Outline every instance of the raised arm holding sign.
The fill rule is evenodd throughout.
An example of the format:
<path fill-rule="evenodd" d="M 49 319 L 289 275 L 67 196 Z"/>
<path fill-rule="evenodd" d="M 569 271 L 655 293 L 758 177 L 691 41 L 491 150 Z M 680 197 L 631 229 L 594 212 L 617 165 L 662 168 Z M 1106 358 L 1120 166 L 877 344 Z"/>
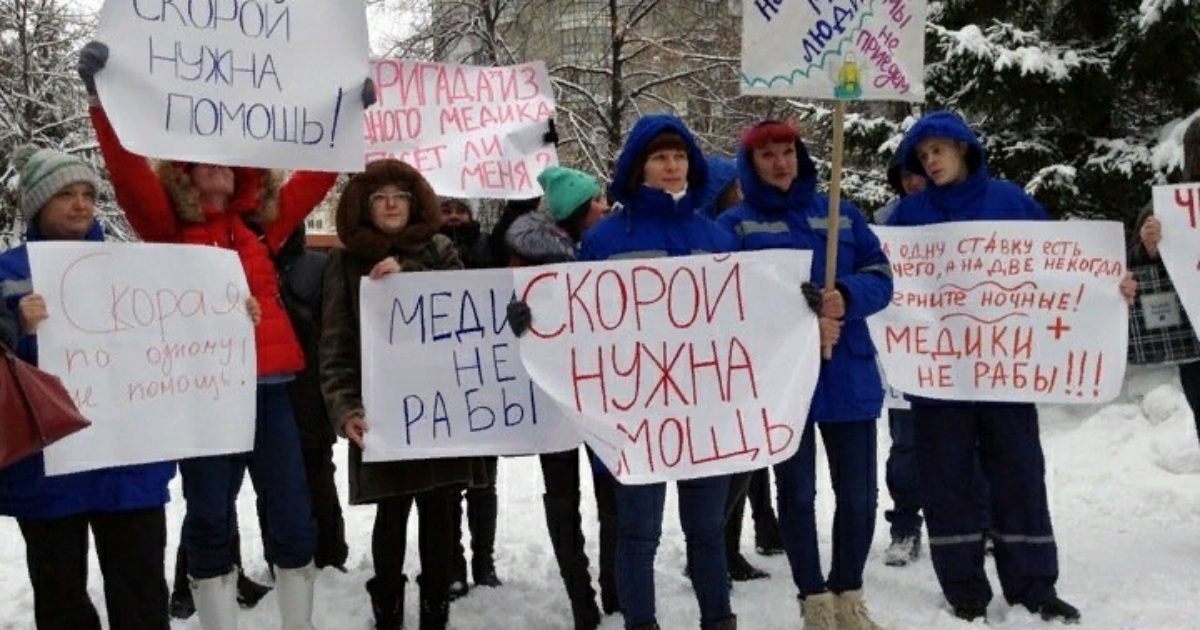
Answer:
<path fill-rule="evenodd" d="M 171 2 L 146 3 L 127 0 L 107 0 L 100 12 L 97 39 L 107 46 L 101 56 L 92 44 L 85 50 L 79 66 L 90 95 L 99 93 L 124 144 L 137 153 L 157 158 L 243 166 L 355 171 L 361 169 L 362 120 L 358 113 L 374 100 L 366 86 L 369 51 L 365 10 L 335 3 L 296 3 L 289 0 L 189 3 L 185 11 Z"/>

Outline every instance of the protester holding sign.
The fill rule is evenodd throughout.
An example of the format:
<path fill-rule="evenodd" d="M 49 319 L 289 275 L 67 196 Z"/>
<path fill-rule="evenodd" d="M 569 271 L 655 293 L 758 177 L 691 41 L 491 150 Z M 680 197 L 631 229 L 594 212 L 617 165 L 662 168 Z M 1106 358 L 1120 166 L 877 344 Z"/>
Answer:
<path fill-rule="evenodd" d="M 42 454 L 37 454 L 0 471 L 0 514 L 17 518 L 26 546 L 27 565 L 34 594 L 34 614 L 37 627 L 43 630 L 100 629 L 100 620 L 87 592 L 89 528 L 94 536 L 104 582 L 109 625 L 113 630 L 169 629 L 164 561 L 166 542 L 165 504 L 170 500 L 167 485 L 176 472 L 174 462 L 117 467 L 46 478 Z M 46 148 L 33 154 L 20 171 L 20 210 L 27 226 L 26 241 L 103 241 L 103 230 L 95 218 L 94 203 L 98 178 L 90 167 L 78 158 Z M 19 358 L 36 365 L 38 324 L 56 315 L 47 311 L 44 298 L 32 292 L 27 248 L 23 245 L 0 255 L 0 290 L 6 310 L 12 308 L 18 314 L 20 329 L 14 345 Z"/>
<path fill-rule="evenodd" d="M 107 62 L 108 48 L 102 42 L 90 42 L 81 52 L 78 70 L 91 98 L 90 114 L 118 201 L 134 229 L 145 241 L 216 246 L 238 252 L 253 296 L 261 303 L 263 324 L 255 331 L 258 366 L 258 407 L 254 450 L 248 455 L 204 457 L 180 462 L 188 507 L 183 534 L 197 611 L 203 627 L 212 630 L 236 627 L 236 569 L 230 544 L 229 524 L 237 492 L 247 468 L 253 478 L 267 530 L 266 560 L 276 568 L 276 590 L 284 627 L 310 628 L 315 570 L 312 562 L 316 535 L 299 439 L 286 384 L 304 367 L 304 356 L 280 299 L 277 270 L 271 256 L 327 194 L 338 174 L 298 171 L 282 186 L 275 173 L 264 169 L 165 161 L 155 171 L 145 158 L 125 150 L 95 95 L 95 76 Z M 374 100 L 373 84 L 367 79 L 361 92 L 364 107 Z"/>
<path fill-rule="evenodd" d="M 369 447 L 369 424 L 363 404 L 359 286 L 392 273 L 463 268 L 451 240 L 437 232 L 438 201 L 426 180 L 411 166 L 391 158 L 368 163 L 365 172 L 351 178 L 339 201 L 336 220 L 338 236 L 346 248 L 331 253 L 325 276 L 321 361 L 322 387 L 336 431 L 351 440 L 349 472 L 351 504 L 377 504 L 371 551 L 376 574 L 367 584 L 378 628 L 400 628 L 403 624 L 407 522 L 414 500 L 418 506 L 421 566 L 420 591 L 420 628 L 445 629 L 449 616 L 449 593 L 456 528 L 454 505 L 463 489 L 485 485 L 488 481 L 482 458 L 451 458 L 364 463 L 362 450 Z M 370 423 L 402 422 L 400 409 L 391 417 L 372 416 Z"/>
<path fill-rule="evenodd" d="M 578 245 L 584 234 L 608 212 L 608 206 L 598 181 L 590 175 L 570 168 L 550 167 L 537 176 L 544 193 L 547 212 L 530 212 L 515 219 L 505 233 L 505 240 L 512 255 L 510 266 L 517 267 L 575 261 Z M 600 625 L 600 611 L 596 606 L 582 526 L 578 448 L 567 451 L 539 455 L 545 489 L 543 500 L 547 524 L 555 556 L 571 605 L 575 630 L 593 630 Z M 615 571 L 615 540 L 617 528 L 615 480 L 589 451 L 589 459 L 592 463 L 593 484 L 600 521 L 600 570 L 601 604 L 606 615 L 619 609 Z M 523 332 L 529 323 L 530 313 L 515 302 L 510 312 L 510 322 L 516 331 Z"/>
<path fill-rule="evenodd" d="M 496 456 L 485 457 L 490 481 L 486 486 L 468 489 L 464 494 L 467 510 L 467 521 L 471 537 L 472 557 L 471 572 L 477 585 L 498 587 L 502 585 L 495 571 L 494 551 L 498 514 L 498 503 L 496 491 L 498 460 Z M 458 198 L 442 198 L 440 202 L 440 232 L 452 240 L 465 269 L 484 269 L 493 267 L 487 240 L 478 221 L 472 215 L 472 211 L 466 200 Z M 464 548 L 461 541 L 462 502 L 456 505 L 456 520 L 459 530 L 456 540 L 454 558 L 454 574 L 450 589 L 451 598 L 455 599 L 468 593 L 467 570 Z"/>
<path fill-rule="evenodd" d="M 1037 407 L 1020 401 L 1000 403 L 946 401 L 913 397 L 918 467 L 932 559 L 942 589 L 957 617 L 967 620 L 984 619 L 993 593 L 984 570 L 984 536 L 974 495 L 975 458 L 980 457 L 990 487 L 995 558 L 1005 599 L 1012 605 L 1020 604 L 1046 620 L 1079 621 L 1080 611 L 1058 597 L 1055 588 L 1058 576 L 1057 550 L 1047 502 Z M 889 221 L 892 226 L 917 226 L 959 221 L 1047 220 L 1046 210 L 1014 184 L 989 178 L 983 145 L 959 115 L 943 111 L 926 115 L 907 132 L 899 151 L 905 168 L 930 180 L 925 190 L 902 200 Z"/>
<path fill-rule="evenodd" d="M 1162 222 L 1153 215 L 1153 205 L 1140 213 L 1135 226 L 1135 238 L 1129 249 L 1129 263 L 1131 267 L 1138 265 L 1153 265 L 1160 275 L 1167 276 L 1167 268 L 1159 253 L 1159 245 L 1162 240 Z M 1178 368 L 1180 383 L 1189 407 L 1193 414 L 1198 436 L 1200 438 L 1200 359 L 1180 362 Z M 1183 137 L 1184 182 L 1200 182 L 1200 118 L 1196 118 L 1189 125 Z M 1186 313 L 1180 313 L 1182 322 L 1190 324 L 1182 331 L 1185 336 L 1190 329 L 1190 336 L 1174 340 L 1178 346 L 1185 347 L 1194 345 L 1196 336 Z M 1171 344 L 1172 339 L 1168 338 L 1166 343 Z M 1173 286 L 1163 288 L 1173 290 Z"/>
<path fill-rule="evenodd" d="M 877 495 L 876 421 L 882 408 L 882 383 L 874 358 L 876 353 L 864 320 L 887 306 L 893 291 L 888 261 L 859 209 L 844 203 L 838 229 L 837 286 L 819 288 L 803 278 L 810 306 L 820 316 L 823 346 L 834 345 L 833 357 L 822 364 L 814 400 L 798 451 L 789 460 L 777 465 L 780 526 L 807 628 L 830 630 L 838 628 L 871 629 L 877 627 L 868 615 L 862 592 L 862 575 L 874 530 Z M 811 279 L 824 284 L 829 200 L 816 192 L 817 169 L 794 128 L 779 121 L 763 121 L 744 132 L 738 156 L 740 182 L 746 201 L 723 214 L 717 222 L 736 233 L 744 250 L 803 249 L 814 251 Z M 827 452 L 837 503 L 832 537 L 836 541 L 828 579 L 822 574 L 816 536 L 815 427 L 818 423 Z"/>
<path fill-rule="evenodd" d="M 731 235 L 696 212 L 696 195 L 707 185 L 707 166 L 699 146 L 683 122 L 669 115 L 643 116 L 630 131 L 615 168 L 609 193 L 619 204 L 617 211 L 596 224 L 582 238 L 579 261 L 592 261 L 681 256 L 730 252 L 737 247 Z M 736 617 L 731 611 L 723 539 L 724 510 L 728 487 L 728 475 L 719 475 L 678 482 L 680 518 L 686 538 L 692 585 L 700 605 L 701 625 L 706 630 L 728 630 L 736 628 Z M 666 488 L 665 482 L 642 485 L 618 485 L 616 494 L 618 511 L 617 576 L 620 604 L 627 628 L 641 630 L 657 628 L 654 581 L 654 561 L 660 537 Z"/>

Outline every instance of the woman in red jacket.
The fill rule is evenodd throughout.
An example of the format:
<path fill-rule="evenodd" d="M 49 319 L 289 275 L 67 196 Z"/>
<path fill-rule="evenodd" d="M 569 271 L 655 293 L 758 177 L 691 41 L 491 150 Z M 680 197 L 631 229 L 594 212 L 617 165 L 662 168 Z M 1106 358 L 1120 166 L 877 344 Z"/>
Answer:
<path fill-rule="evenodd" d="M 263 169 L 166 161 L 153 169 L 146 158 L 125 150 L 95 96 L 94 74 L 104 67 L 108 52 L 106 45 L 93 41 L 82 50 L 78 69 L 91 98 L 90 114 L 118 201 L 135 231 L 147 242 L 205 245 L 233 250 L 241 259 L 251 293 L 261 305 L 261 322 L 255 331 L 258 369 L 256 434 L 251 453 L 196 458 L 179 462 L 187 508 L 182 534 L 197 612 L 205 630 L 236 629 L 236 573 L 231 539 L 235 500 L 248 467 L 258 498 L 267 561 L 276 568 L 276 588 L 284 629 L 311 630 L 315 533 L 299 438 L 286 385 L 304 365 L 303 354 L 282 303 L 272 255 L 329 192 L 336 180 L 337 173 L 298 172 L 282 185 L 274 172 Z M 369 79 L 363 90 L 364 107 L 375 99 Z"/>

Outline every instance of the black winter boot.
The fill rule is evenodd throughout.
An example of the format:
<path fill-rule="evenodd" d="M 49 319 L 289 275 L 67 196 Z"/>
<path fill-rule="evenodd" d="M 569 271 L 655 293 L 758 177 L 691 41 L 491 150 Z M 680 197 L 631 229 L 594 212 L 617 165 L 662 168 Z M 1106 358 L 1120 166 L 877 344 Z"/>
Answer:
<path fill-rule="evenodd" d="M 244 609 L 253 609 L 273 588 L 259 583 L 258 583 L 246 576 L 243 570 L 239 566 L 237 582 L 237 600 L 240 607 Z"/>
<path fill-rule="evenodd" d="M 179 619 L 189 619 L 196 611 L 187 574 L 187 564 L 184 550 L 181 543 L 177 551 L 177 559 L 172 590 L 169 601 L 169 613 L 172 618 Z"/>
<path fill-rule="evenodd" d="M 1056 596 L 1051 596 L 1045 601 L 1038 605 L 1034 606 L 1026 605 L 1026 608 L 1031 612 L 1039 615 L 1045 621 L 1060 621 L 1066 624 L 1075 624 L 1080 622 L 1081 615 L 1078 609 L 1062 600 Z"/>
<path fill-rule="evenodd" d="M 701 630 L 737 630 L 737 616 L 731 616 L 721 620 L 713 622 L 706 622 L 701 624 Z"/>
<path fill-rule="evenodd" d="M 419 630 L 446 630 L 449 618 L 450 601 L 445 592 L 429 593 L 426 589 L 422 589 L 420 600 Z"/>
<path fill-rule="evenodd" d="M 742 529 L 743 509 L 739 507 L 733 510 L 725 527 L 725 543 L 729 576 L 732 581 L 746 581 L 770 578 L 768 573 L 752 565 L 740 552 L 740 544 Z"/>
<path fill-rule="evenodd" d="M 472 489 L 467 491 L 467 516 L 471 539 L 472 556 L 471 570 L 475 585 L 479 586 L 498 587 L 502 585 L 496 573 L 494 561 L 494 549 L 498 515 L 498 503 L 494 485 L 486 488 Z"/>
<path fill-rule="evenodd" d="M 592 586 L 588 558 L 585 552 L 578 498 L 545 495 L 543 499 L 549 534 L 557 563 L 571 604 L 575 630 L 595 630 L 600 624 L 600 611 L 595 601 L 595 591 Z"/>
<path fill-rule="evenodd" d="M 366 588 L 370 596 L 376 630 L 402 630 L 404 626 L 404 595 L 406 578 L 402 578 L 401 582 L 398 587 L 385 585 L 376 576 L 366 582 Z"/>

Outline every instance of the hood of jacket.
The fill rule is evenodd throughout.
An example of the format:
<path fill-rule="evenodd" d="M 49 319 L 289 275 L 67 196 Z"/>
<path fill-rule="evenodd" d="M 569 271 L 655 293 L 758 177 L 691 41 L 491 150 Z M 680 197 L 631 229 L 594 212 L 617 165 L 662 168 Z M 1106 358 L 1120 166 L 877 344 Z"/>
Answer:
<path fill-rule="evenodd" d="M 349 254 L 375 262 L 399 250 L 411 250 L 416 247 L 424 247 L 440 227 L 439 199 L 427 181 L 415 168 L 398 160 L 386 159 L 369 162 L 364 171 L 349 180 L 339 200 L 336 217 L 337 234 Z M 388 235 L 376 228 L 369 218 L 369 195 L 389 183 L 395 185 L 412 194 L 408 224 L 398 235 Z"/>
<path fill-rule="evenodd" d="M 989 179 L 985 150 L 977 135 L 960 116 L 948 111 L 937 111 L 924 116 L 911 127 L 903 139 L 899 151 L 905 170 L 915 174 L 927 176 L 917 156 L 917 148 L 922 141 L 931 138 L 943 138 L 964 142 L 968 145 L 967 162 L 969 174 L 965 181 L 955 184 L 940 186 L 927 179 L 926 187 L 919 195 L 925 195 L 932 205 L 956 220 L 968 219 L 986 193 Z"/>
<path fill-rule="evenodd" d="M 692 134 L 681 120 L 674 116 L 660 114 L 644 116 L 638 120 L 630 132 L 614 169 L 609 196 L 624 207 L 644 205 L 648 201 L 670 201 L 670 195 L 662 191 L 647 188 L 640 182 L 631 181 L 635 165 L 644 162 L 646 149 L 653 139 L 664 132 L 673 132 L 679 135 L 687 146 L 688 158 L 688 189 L 684 197 L 677 206 L 690 212 L 700 191 L 704 190 L 708 182 L 708 168 L 703 153 Z"/>
<path fill-rule="evenodd" d="M 783 191 L 763 181 L 758 175 L 753 165 L 752 156 L 746 148 L 740 148 L 737 155 L 737 165 L 744 203 L 758 210 L 781 211 L 791 208 L 801 208 L 810 205 L 816 192 L 817 180 L 817 169 L 804 143 L 798 139 L 795 144 L 798 167 L 797 176 L 787 191 Z"/>
<path fill-rule="evenodd" d="M 278 217 L 279 192 L 282 178 L 276 170 L 242 167 L 233 167 L 235 188 L 230 204 L 225 211 L 244 216 L 246 220 L 258 223 L 269 223 Z M 171 199 L 174 212 L 179 220 L 186 223 L 203 223 L 208 220 L 210 212 L 201 206 L 199 195 L 186 172 L 191 163 L 174 161 L 160 161 L 155 168 L 156 173 Z"/>
<path fill-rule="evenodd" d="M 723 156 L 709 155 L 705 158 L 708 171 L 708 178 L 704 189 L 698 194 L 696 204 L 698 212 L 710 218 L 716 218 L 722 211 L 717 205 L 722 195 L 738 178 L 738 167 L 735 159 Z"/>

